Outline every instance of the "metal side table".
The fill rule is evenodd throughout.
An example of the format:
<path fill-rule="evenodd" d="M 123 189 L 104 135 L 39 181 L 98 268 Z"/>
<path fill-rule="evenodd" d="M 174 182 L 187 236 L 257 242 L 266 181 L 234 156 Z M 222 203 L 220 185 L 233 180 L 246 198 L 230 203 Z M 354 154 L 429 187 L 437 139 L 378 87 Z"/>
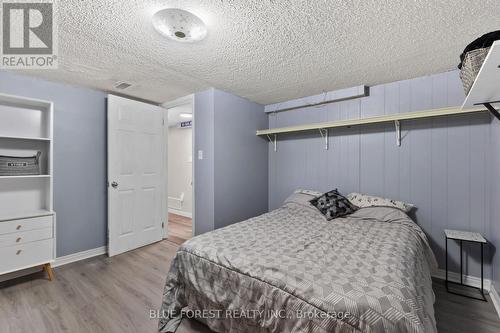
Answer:
<path fill-rule="evenodd" d="M 485 238 L 479 233 L 465 231 L 445 229 L 444 231 L 445 235 L 445 239 L 446 259 L 446 280 L 445 280 L 447 292 L 478 300 L 487 301 L 484 292 L 484 287 L 483 266 L 484 262 L 483 257 L 483 246 L 488 243 Z M 462 244 L 465 240 L 465 242 L 479 243 L 481 251 L 481 288 L 474 287 L 463 283 L 463 262 L 462 258 L 463 254 L 462 248 Z M 460 245 L 460 283 L 448 280 L 448 239 L 458 240 Z M 478 290 L 481 294 L 482 298 L 475 297 L 463 294 L 449 290 L 448 286 L 450 283 L 471 288 Z"/>

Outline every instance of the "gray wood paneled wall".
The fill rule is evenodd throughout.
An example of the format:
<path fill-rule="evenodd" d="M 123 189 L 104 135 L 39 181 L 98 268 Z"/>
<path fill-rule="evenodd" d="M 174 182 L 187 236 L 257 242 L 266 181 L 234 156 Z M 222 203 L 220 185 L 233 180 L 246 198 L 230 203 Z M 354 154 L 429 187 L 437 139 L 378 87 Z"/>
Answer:
<path fill-rule="evenodd" d="M 341 129 L 330 129 L 329 150 L 325 150 L 320 133 L 290 134 L 278 136 L 278 152 L 269 144 L 269 209 L 278 208 L 287 196 L 296 188 L 318 189 L 324 191 L 335 188 L 346 194 L 355 191 L 402 200 L 415 204 L 418 208 L 412 216 L 428 235 L 441 268 L 444 268 L 444 228 L 452 228 L 479 231 L 489 238 L 490 224 L 489 176 L 491 172 L 489 163 L 491 116 L 486 113 L 470 116 L 452 116 L 444 118 L 402 121 L 402 145 L 397 147 L 394 125 L 373 125 Z M 371 87 L 369 97 L 312 108 L 269 114 L 269 128 L 343 119 L 347 119 L 462 105 L 464 94 L 457 70 L 445 73 L 375 86 Z M 479 249 L 465 247 L 465 252 L 470 253 L 469 259 L 464 263 L 468 274 L 479 276 Z M 454 244 L 449 244 L 449 251 L 454 255 L 450 266 L 454 271 L 458 271 L 459 248 Z M 486 278 L 492 276 L 488 259 L 485 271 Z"/>

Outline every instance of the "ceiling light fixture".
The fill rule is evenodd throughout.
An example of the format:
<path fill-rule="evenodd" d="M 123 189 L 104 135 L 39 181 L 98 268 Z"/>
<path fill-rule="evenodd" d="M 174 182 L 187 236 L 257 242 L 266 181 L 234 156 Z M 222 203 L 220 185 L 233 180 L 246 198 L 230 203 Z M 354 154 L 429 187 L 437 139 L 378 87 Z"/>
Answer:
<path fill-rule="evenodd" d="M 152 19 L 154 28 L 163 35 L 174 40 L 181 42 L 195 42 L 204 39 L 207 34 L 207 30 L 205 24 L 200 18 L 189 12 L 181 9 L 173 8 L 169 8 L 158 11 L 154 14 Z"/>
<path fill-rule="evenodd" d="M 180 113 L 179 116 L 183 118 L 192 118 L 192 114 L 188 113 Z"/>

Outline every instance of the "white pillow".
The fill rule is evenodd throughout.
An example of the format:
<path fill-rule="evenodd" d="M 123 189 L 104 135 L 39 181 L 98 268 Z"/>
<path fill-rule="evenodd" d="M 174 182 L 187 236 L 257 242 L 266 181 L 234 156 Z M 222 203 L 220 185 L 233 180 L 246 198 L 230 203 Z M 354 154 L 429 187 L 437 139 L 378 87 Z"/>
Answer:
<path fill-rule="evenodd" d="M 390 199 L 373 196 L 357 193 L 350 193 L 347 197 L 350 202 L 358 207 L 362 208 L 364 207 L 379 206 L 392 207 L 397 208 L 407 213 L 416 207 L 412 204 Z"/>
<path fill-rule="evenodd" d="M 299 194 L 305 194 L 310 195 L 316 197 L 320 196 L 324 193 L 323 192 L 319 192 L 314 190 L 302 189 L 296 189 L 294 192 L 294 193 Z"/>
<path fill-rule="evenodd" d="M 305 190 L 296 190 L 284 201 L 283 205 L 292 204 L 296 204 L 301 205 L 304 209 L 308 209 L 319 216 L 324 217 L 317 208 L 310 203 L 311 200 L 323 194 L 315 191 Z M 318 193 L 320 195 L 314 195 Z"/>

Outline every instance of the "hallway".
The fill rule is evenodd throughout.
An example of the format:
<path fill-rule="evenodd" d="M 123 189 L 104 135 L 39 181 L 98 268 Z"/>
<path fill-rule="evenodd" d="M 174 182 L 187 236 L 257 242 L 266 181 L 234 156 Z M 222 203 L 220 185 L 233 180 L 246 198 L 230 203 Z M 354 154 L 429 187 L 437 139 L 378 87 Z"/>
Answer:
<path fill-rule="evenodd" d="M 183 243 L 192 237 L 192 219 L 190 218 L 171 213 L 169 213 L 168 218 L 169 223 L 168 224 L 168 240 L 179 245 Z"/>

